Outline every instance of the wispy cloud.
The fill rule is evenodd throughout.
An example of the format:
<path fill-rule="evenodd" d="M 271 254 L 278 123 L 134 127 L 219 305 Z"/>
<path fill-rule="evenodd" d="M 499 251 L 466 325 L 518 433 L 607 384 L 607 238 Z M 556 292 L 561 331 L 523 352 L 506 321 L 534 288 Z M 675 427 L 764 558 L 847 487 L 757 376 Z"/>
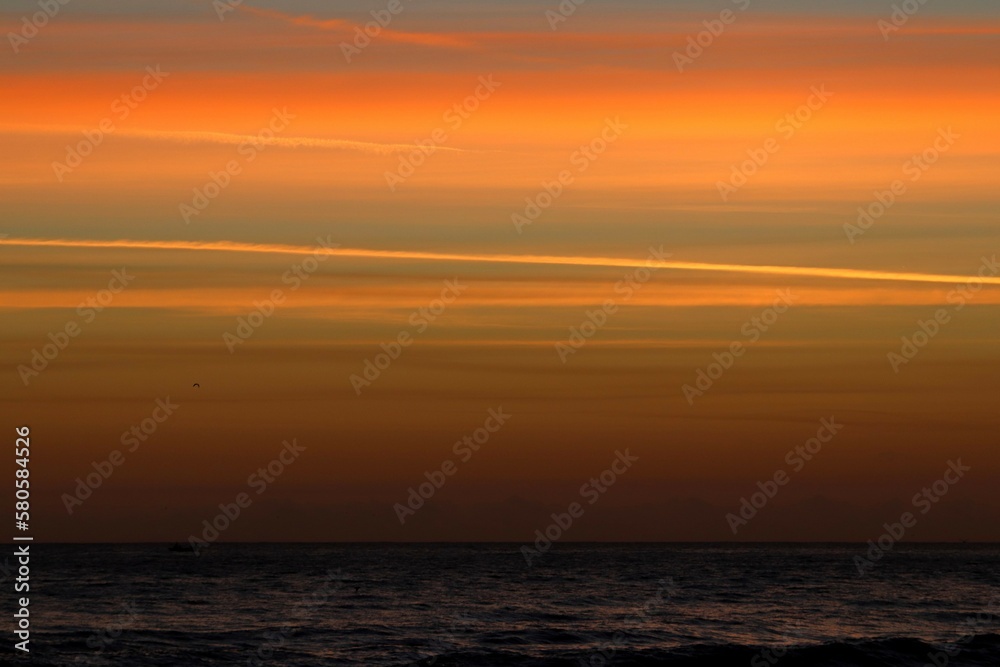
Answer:
<path fill-rule="evenodd" d="M 401 143 L 384 143 L 314 137 L 280 137 L 276 136 L 263 138 L 257 135 L 204 131 L 121 130 L 117 130 L 113 136 L 140 140 L 163 141 L 187 144 L 208 144 L 270 146 L 290 148 L 308 148 L 358 151 L 366 153 L 384 155 L 421 149 L 418 145 Z M 0 126 L 0 133 L 28 135 L 56 135 L 79 136 L 80 128 L 74 128 L 58 126 Z M 473 150 L 442 146 L 436 146 L 435 151 L 452 152 L 479 152 Z"/>
<path fill-rule="evenodd" d="M 978 277 L 944 274 L 905 272 L 827 267 L 813 267 L 670 261 L 660 261 L 657 267 L 674 270 L 807 277 L 854 280 L 957 284 L 973 280 L 992 285 L 1000 285 L 1000 276 Z M 576 256 L 448 253 L 347 248 L 338 248 L 325 251 L 334 256 L 361 258 L 515 264 L 634 268 L 648 266 L 647 259 L 637 259 L 591 256 Z M 30 247 L 40 247 L 175 250 L 302 255 L 312 255 L 317 252 L 315 247 L 277 244 L 259 244 L 228 241 L 202 242 L 184 241 L 47 239 L 9 238 L 0 240 L 0 245 Z"/>
<path fill-rule="evenodd" d="M 356 28 L 362 28 L 361 24 L 357 24 L 343 19 L 324 19 L 316 18 L 310 15 L 293 15 L 274 10 L 269 10 L 251 7 L 246 5 L 241 5 L 237 7 L 245 12 L 259 17 L 286 22 L 292 25 L 312 28 L 329 31 L 339 31 L 348 34 Z M 473 40 L 443 33 L 426 33 L 404 32 L 383 28 L 379 34 L 381 38 L 402 43 L 449 48 L 468 48 L 476 44 Z"/>

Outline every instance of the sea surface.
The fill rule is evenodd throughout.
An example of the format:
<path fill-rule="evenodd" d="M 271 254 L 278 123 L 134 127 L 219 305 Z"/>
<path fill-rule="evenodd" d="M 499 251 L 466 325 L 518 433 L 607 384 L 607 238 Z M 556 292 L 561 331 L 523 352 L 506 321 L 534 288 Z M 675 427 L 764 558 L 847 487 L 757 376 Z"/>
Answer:
<path fill-rule="evenodd" d="M 898 545 L 862 577 L 853 560 L 867 551 L 862 545 L 557 544 L 528 567 L 518 544 L 420 545 L 352 544 L 318 545 L 216 544 L 200 555 L 170 552 L 165 545 L 34 545 L 31 566 L 32 657 L 16 664 L 122 666 L 270 665 L 292 667 L 339 665 L 535 666 L 578 665 L 731 665 L 1000 666 L 1000 545 Z"/>

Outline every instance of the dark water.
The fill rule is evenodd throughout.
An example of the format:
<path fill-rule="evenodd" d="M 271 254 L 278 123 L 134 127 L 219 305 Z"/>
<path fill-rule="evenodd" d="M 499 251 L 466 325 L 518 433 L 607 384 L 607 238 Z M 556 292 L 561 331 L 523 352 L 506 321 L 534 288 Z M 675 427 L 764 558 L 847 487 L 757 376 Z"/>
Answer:
<path fill-rule="evenodd" d="M 32 664 L 49 665 L 407 665 L 771 665 L 1000 665 L 1000 547 L 995 545 L 899 546 L 862 578 L 851 559 L 865 548 L 847 545 L 560 545 L 527 567 L 517 545 L 216 545 L 200 556 L 169 552 L 164 545 L 35 545 L 32 563 Z"/>

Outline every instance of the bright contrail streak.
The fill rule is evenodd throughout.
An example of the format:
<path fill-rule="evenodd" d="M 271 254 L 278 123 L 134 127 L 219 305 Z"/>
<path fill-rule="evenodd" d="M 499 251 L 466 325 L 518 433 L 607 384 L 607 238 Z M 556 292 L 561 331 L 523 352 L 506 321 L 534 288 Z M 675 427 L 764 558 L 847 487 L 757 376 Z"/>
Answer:
<path fill-rule="evenodd" d="M 288 148 L 309 148 L 358 151 L 366 153 L 386 155 L 420 149 L 418 145 L 402 143 L 383 143 L 313 137 L 285 137 L 275 136 L 262 138 L 258 135 L 250 135 L 204 131 L 117 130 L 111 135 L 135 139 L 191 144 L 213 144 L 234 145 L 247 144 L 255 146 L 274 146 Z M 0 132 L 32 134 L 46 134 L 79 136 L 80 128 L 60 127 L 56 126 L 44 127 L 27 126 L 15 127 L 1 126 Z M 434 150 L 439 151 L 462 153 L 479 151 L 442 146 L 436 146 Z"/>
<path fill-rule="evenodd" d="M 93 240 L 7 238 L 0 240 L 0 245 L 31 247 L 180 250 L 298 255 L 327 254 L 344 257 L 452 261 L 460 262 L 638 268 L 654 266 L 661 268 L 678 270 L 862 280 L 904 282 L 958 284 L 973 280 L 992 285 L 1000 285 L 1000 276 L 975 277 L 943 274 L 900 272 L 839 268 L 667 261 L 640 260 L 608 257 L 490 254 L 467 254 L 346 248 L 325 249 L 317 247 L 270 244 L 259 244 L 225 241 L 206 242 L 184 241 Z"/>
<path fill-rule="evenodd" d="M 189 143 L 207 143 L 237 145 L 246 143 L 256 146 L 276 146 L 288 148 L 320 148 L 344 150 L 353 150 L 377 154 L 389 154 L 417 150 L 421 148 L 415 144 L 397 143 L 381 143 L 350 140 L 309 137 L 281 137 L 277 136 L 262 138 L 258 135 L 247 135 L 202 131 L 163 131 L 121 130 L 116 135 L 143 139 Z M 450 152 L 476 152 L 452 147 L 435 146 L 435 150 Z"/>

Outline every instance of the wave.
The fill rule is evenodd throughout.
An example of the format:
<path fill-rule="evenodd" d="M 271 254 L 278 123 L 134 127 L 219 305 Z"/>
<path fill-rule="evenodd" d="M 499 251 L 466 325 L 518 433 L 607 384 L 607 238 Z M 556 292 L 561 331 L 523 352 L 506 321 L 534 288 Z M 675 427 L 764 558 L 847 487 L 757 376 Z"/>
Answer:
<path fill-rule="evenodd" d="M 578 667 L 582 665 L 613 665 L 621 667 L 701 667 L 707 664 L 716 667 L 917 667 L 934 664 L 944 667 L 997 667 L 1000 653 L 1000 634 L 983 634 L 956 644 L 934 644 L 908 637 L 840 641 L 788 648 L 779 655 L 775 649 L 731 644 L 716 645 L 700 644 L 671 648 L 582 650 L 571 650 L 554 645 L 548 649 L 528 651 L 514 644 L 501 648 L 464 649 L 433 654 L 425 653 L 422 658 L 372 660 L 371 656 L 354 658 L 347 651 L 332 660 L 328 651 L 313 644 L 314 652 L 302 645 L 291 651 L 274 650 L 273 663 L 291 667 L 318 667 L 322 665 L 358 665 L 392 667 Z M 248 655 L 238 647 L 252 645 L 244 641 L 233 642 L 232 633 L 199 633 L 182 637 L 174 633 L 154 632 L 159 641 L 124 642 L 94 661 L 87 659 L 83 639 L 78 633 L 63 634 L 59 642 L 49 642 L 31 664 L 43 667 L 75 663 L 71 655 L 80 655 L 84 664 L 98 665 L 109 664 L 173 665 L 183 655 L 183 664 L 194 667 L 245 664 Z"/>
<path fill-rule="evenodd" d="M 553 655 L 529 656 L 513 651 L 466 651 L 446 653 L 414 663 L 395 663 L 393 667 L 431 665 L 438 667 L 504 667 L 516 665 L 520 667 L 563 667 L 598 664 L 613 664 L 619 667 L 702 667 L 708 663 L 716 667 L 846 667 L 923 667 L 932 663 L 932 656 L 937 656 L 937 664 L 943 667 L 997 667 L 1000 654 L 1000 635 L 989 634 L 977 636 L 960 644 L 936 645 L 918 639 L 904 637 L 869 640 L 840 641 L 811 646 L 791 647 L 778 654 L 775 649 L 737 645 L 710 645 L 700 644 L 670 649 L 607 649 L 603 651 L 559 651 Z"/>

